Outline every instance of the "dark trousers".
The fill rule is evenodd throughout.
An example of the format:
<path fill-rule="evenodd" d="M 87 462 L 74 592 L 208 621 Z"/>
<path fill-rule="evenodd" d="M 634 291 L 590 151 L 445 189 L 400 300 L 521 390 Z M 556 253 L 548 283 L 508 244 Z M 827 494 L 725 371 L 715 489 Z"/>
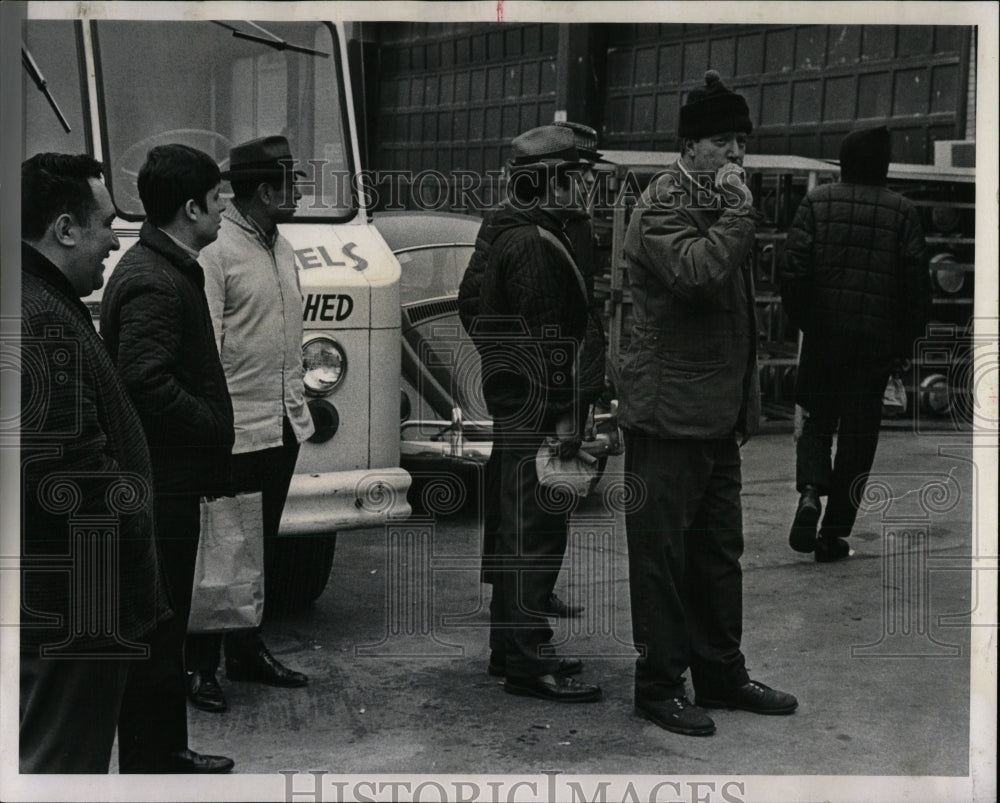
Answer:
<path fill-rule="evenodd" d="M 543 436 L 513 438 L 501 432 L 495 432 L 491 464 L 487 466 L 485 511 L 484 580 L 492 583 L 490 646 L 493 652 L 493 661 L 505 663 L 508 676 L 538 676 L 554 672 L 560 664 L 551 647 L 552 631 L 544 611 L 559 575 L 567 541 L 565 512 L 547 508 L 536 492 L 538 485 L 534 459 Z"/>
<path fill-rule="evenodd" d="M 235 491 L 240 492 L 262 492 L 262 504 L 265 590 L 265 617 L 267 610 L 267 577 L 274 560 L 273 556 L 281 518 L 299 452 L 299 445 L 287 417 L 283 429 L 283 445 L 263 450 L 233 455 L 233 472 Z M 186 639 L 186 665 L 190 671 L 214 672 L 218 669 L 221 647 L 224 642 L 227 657 L 243 656 L 254 651 L 261 642 L 261 627 L 254 630 L 240 631 L 228 634 L 191 634 Z"/>
<path fill-rule="evenodd" d="M 156 494 L 156 530 L 158 547 L 174 615 L 155 629 L 149 638 L 150 656 L 148 660 L 131 662 L 119 719 L 119 764 L 121 773 L 161 772 L 167 754 L 187 748 L 187 715 L 186 686 L 183 662 L 183 647 L 190 604 L 200 528 L 200 501 L 197 495 Z"/>
<path fill-rule="evenodd" d="M 36 651 L 21 653 L 20 674 L 19 768 L 21 773 L 106 774 L 109 769 L 111 753 L 129 666 L 136 662 L 127 660 L 40 658 Z"/>
<path fill-rule="evenodd" d="M 806 485 L 812 485 L 828 498 L 820 533 L 825 537 L 848 538 L 857 516 L 858 505 L 876 454 L 882 414 L 882 398 L 890 372 L 889 359 L 860 359 L 855 355 L 831 356 L 824 360 L 823 370 L 826 374 L 820 392 L 800 393 L 798 401 L 808 413 L 803 422 L 803 430 L 796 447 L 796 487 L 801 494 Z M 820 371 L 806 363 L 817 359 L 803 344 L 802 370 L 805 375 L 814 375 Z M 834 434 L 837 438 L 835 459 L 831 459 Z"/>
<path fill-rule="evenodd" d="M 641 492 L 644 503 L 626 516 L 631 607 L 634 642 L 640 653 L 635 674 L 635 699 L 663 700 L 685 694 L 683 674 L 689 666 L 696 694 L 719 697 L 748 681 L 741 645 L 742 628 L 742 574 L 740 560 L 743 550 L 740 453 L 735 438 L 712 440 L 655 438 L 626 431 L 625 471 L 645 484 Z"/>

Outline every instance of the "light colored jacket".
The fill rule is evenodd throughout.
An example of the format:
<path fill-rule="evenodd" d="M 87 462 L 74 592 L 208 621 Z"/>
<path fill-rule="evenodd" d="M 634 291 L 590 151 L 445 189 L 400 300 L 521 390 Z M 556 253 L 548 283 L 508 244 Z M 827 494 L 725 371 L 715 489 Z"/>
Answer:
<path fill-rule="evenodd" d="M 201 251 L 199 259 L 205 273 L 205 291 L 236 418 L 234 454 L 257 451 L 282 445 L 283 417 L 287 416 L 300 443 L 312 434 L 315 428 L 304 398 L 302 351 L 302 295 L 291 244 L 279 233 L 270 249 L 257 229 L 231 204 L 224 212 L 218 239 Z"/>

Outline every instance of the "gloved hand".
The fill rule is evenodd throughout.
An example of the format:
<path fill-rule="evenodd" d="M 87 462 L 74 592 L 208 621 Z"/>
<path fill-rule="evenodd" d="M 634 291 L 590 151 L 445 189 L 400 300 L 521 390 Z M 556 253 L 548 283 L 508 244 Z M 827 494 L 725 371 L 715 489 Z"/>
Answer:
<path fill-rule="evenodd" d="M 744 169 L 736 163 L 728 162 L 717 171 L 715 183 L 716 187 L 722 195 L 727 208 L 743 209 L 752 207 L 753 201 L 752 193 L 746 183 L 746 175 Z"/>
<path fill-rule="evenodd" d="M 582 442 L 580 438 L 574 436 L 564 437 L 560 436 L 558 446 L 558 456 L 564 460 L 572 459 L 579 452 Z"/>

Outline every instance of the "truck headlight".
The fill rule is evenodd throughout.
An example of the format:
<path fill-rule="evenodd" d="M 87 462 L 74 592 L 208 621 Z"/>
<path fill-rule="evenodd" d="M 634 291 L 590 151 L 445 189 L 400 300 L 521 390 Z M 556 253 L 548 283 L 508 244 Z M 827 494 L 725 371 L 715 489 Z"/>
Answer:
<path fill-rule="evenodd" d="M 320 336 L 307 341 L 303 346 L 304 382 L 306 393 L 311 396 L 326 396 L 338 387 L 346 375 L 347 359 L 342 347 L 334 340 L 326 336 Z"/>

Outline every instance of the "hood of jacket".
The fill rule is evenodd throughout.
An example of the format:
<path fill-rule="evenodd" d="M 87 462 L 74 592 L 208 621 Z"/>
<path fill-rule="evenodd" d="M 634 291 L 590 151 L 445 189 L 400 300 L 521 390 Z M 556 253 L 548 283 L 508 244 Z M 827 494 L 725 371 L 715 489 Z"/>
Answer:
<path fill-rule="evenodd" d="M 890 160 L 890 133 L 884 125 L 879 127 L 859 130 L 849 133 L 842 142 L 840 152 L 841 181 L 847 183 L 878 185 L 885 184 Z"/>

